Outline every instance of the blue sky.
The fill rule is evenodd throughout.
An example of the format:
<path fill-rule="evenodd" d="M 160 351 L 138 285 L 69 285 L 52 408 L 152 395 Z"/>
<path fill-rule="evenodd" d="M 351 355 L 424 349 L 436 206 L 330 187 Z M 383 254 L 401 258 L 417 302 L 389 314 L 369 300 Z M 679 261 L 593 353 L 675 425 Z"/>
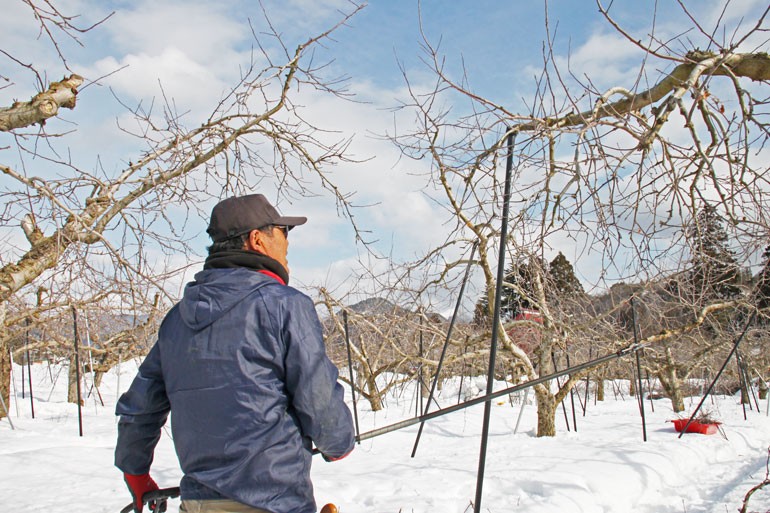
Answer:
<path fill-rule="evenodd" d="M 355 202 L 377 206 L 357 212 L 357 221 L 378 240 L 377 249 L 397 260 L 412 258 L 438 239 L 443 225 L 418 176 L 430 163 L 405 161 L 382 136 L 404 120 L 392 111 L 406 96 L 402 67 L 412 85 L 428 87 L 434 79 L 420 59 L 425 58 L 421 31 L 446 60 L 446 71 L 458 81 L 464 68 L 472 90 L 515 112 L 526 113 L 533 100 L 534 81 L 543 63 L 546 5 L 543 1 L 502 2 L 489 0 L 374 0 L 317 50 L 317 62 L 329 62 L 328 76 L 347 76 L 347 89 L 358 103 L 345 102 L 303 92 L 304 113 L 322 127 L 352 138 L 351 153 L 364 162 L 336 167 L 332 176 L 346 192 L 356 192 Z M 118 122 L 127 122 L 126 112 L 113 97 L 117 96 L 130 105 L 149 105 L 163 93 L 172 98 L 190 127 L 203 120 L 223 91 L 236 80 L 254 44 L 248 19 L 258 34 L 266 25 L 257 1 L 152 0 L 124 1 L 67 0 L 56 3 L 65 14 L 82 14 L 82 26 L 115 12 L 104 24 L 80 37 L 82 46 L 60 37 L 72 70 L 91 80 L 121 70 L 80 92 L 78 108 L 48 125 L 58 130 L 76 129 L 67 139 L 77 165 L 89 170 L 102 165 L 107 172 L 116 172 L 137 154 L 137 144 L 116 129 Z M 556 61 L 582 79 L 588 76 L 598 87 L 633 86 L 643 54 L 610 28 L 593 2 L 553 0 L 547 2 L 549 29 L 553 37 Z M 308 225 L 292 233 L 290 256 L 293 277 L 298 284 L 342 283 L 362 254 L 348 222 L 337 214 L 332 197 L 326 196 L 281 201 L 279 209 L 289 215 L 308 215 Z M 261 3 L 289 49 L 333 25 L 352 5 L 344 0 L 265 0 Z M 3 49 L 22 55 L 56 80 L 66 72 L 44 38 L 39 38 L 27 7 L 18 1 L 8 6 L 0 25 L 4 36 Z M 612 13 L 627 29 L 642 39 L 651 31 L 654 1 L 613 2 Z M 32 96 L 36 88 L 30 74 L 9 65 L 11 86 L 0 90 L 0 105 Z M 666 0 L 659 3 L 655 33 L 677 35 L 689 24 L 674 8 L 676 2 Z M 186 237 L 196 237 L 202 251 L 208 240 L 203 234 L 212 202 L 202 204 L 178 225 Z M 724 2 L 691 2 L 704 26 L 714 22 Z M 759 0 L 732 1 L 729 16 L 733 25 L 744 15 L 764 7 Z M 275 184 L 261 182 L 253 192 L 269 192 Z M 16 155 L 0 155 L 5 162 L 19 166 Z M 571 260 L 575 253 L 567 241 L 561 249 Z M 585 276 L 593 275 L 596 262 L 587 262 Z M 27 160 L 25 164 L 34 172 L 41 163 Z M 668 63 L 661 63 L 654 71 L 664 71 Z"/>

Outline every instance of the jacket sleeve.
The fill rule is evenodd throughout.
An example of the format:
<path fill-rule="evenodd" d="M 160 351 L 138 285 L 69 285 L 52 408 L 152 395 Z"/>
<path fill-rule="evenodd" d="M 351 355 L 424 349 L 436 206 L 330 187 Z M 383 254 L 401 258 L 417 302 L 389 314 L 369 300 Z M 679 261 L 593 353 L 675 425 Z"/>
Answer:
<path fill-rule="evenodd" d="M 146 357 L 128 391 L 121 396 L 116 407 L 116 415 L 120 416 L 118 427 L 118 438 L 115 453 L 115 465 L 125 473 L 138 475 L 149 472 L 155 448 L 160 438 L 161 430 L 166 421 L 170 408 L 161 371 L 161 363 L 159 347 L 157 342 Z"/>
<path fill-rule="evenodd" d="M 285 309 L 282 337 L 286 348 L 285 364 L 287 389 L 291 396 L 292 406 L 300 423 L 303 435 L 308 436 L 327 459 L 338 459 L 348 454 L 354 448 L 355 434 L 351 413 L 344 401 L 343 387 L 337 382 L 338 374 L 337 369 L 327 356 L 323 341 L 321 325 L 310 298 L 297 293 L 292 299 L 290 307 Z"/>

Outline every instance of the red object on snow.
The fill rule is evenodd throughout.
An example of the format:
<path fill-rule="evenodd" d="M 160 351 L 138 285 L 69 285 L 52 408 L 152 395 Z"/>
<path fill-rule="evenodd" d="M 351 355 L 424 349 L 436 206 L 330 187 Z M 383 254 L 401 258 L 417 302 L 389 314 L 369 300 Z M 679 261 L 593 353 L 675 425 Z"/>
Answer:
<path fill-rule="evenodd" d="M 687 428 L 687 432 L 697 433 L 710 435 L 718 432 L 718 427 L 719 423 L 703 423 L 693 420 Z M 687 424 L 688 419 L 676 419 L 672 421 L 677 432 L 682 432 Z"/>

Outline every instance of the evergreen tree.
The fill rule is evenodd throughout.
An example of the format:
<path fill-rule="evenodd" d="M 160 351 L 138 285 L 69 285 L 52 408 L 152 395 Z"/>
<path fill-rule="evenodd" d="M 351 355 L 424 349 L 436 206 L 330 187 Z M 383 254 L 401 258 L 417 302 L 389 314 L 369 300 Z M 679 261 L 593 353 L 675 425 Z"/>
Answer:
<path fill-rule="evenodd" d="M 511 264 L 505 274 L 505 282 L 513 286 L 504 286 L 502 290 L 501 317 L 505 320 L 514 318 L 525 309 L 539 309 L 534 294 L 535 290 L 533 285 L 536 275 L 540 275 L 541 280 L 546 288 L 546 297 L 550 300 L 558 300 L 562 298 L 573 298 L 584 293 L 583 286 L 577 278 L 572 265 L 560 251 L 557 256 L 548 265 L 544 260 L 537 258 Z M 486 294 L 477 301 L 474 312 L 474 323 L 481 326 L 489 322 L 488 316 L 489 306 Z"/>
<path fill-rule="evenodd" d="M 704 208 L 699 211 L 694 222 L 686 232 L 692 248 L 690 264 L 690 269 L 687 275 L 687 281 L 692 293 L 704 299 L 732 299 L 739 294 L 740 271 L 733 251 L 729 248 L 728 235 L 723 225 L 723 220 L 713 206 L 706 204 Z"/>
<path fill-rule="evenodd" d="M 501 315 L 504 319 L 510 319 L 515 317 L 524 309 L 538 309 L 534 295 L 535 291 L 534 282 L 538 275 L 543 283 L 548 282 L 548 267 L 542 259 L 533 257 L 528 260 L 512 264 L 506 273 L 505 281 L 513 285 L 513 287 L 504 287 L 502 296 Z"/>
<path fill-rule="evenodd" d="M 560 251 L 557 256 L 550 262 L 549 270 L 550 278 L 550 283 L 552 287 L 551 294 L 557 298 L 572 297 L 578 296 L 583 294 L 584 290 L 582 285 L 575 275 L 574 269 L 572 265 Z"/>

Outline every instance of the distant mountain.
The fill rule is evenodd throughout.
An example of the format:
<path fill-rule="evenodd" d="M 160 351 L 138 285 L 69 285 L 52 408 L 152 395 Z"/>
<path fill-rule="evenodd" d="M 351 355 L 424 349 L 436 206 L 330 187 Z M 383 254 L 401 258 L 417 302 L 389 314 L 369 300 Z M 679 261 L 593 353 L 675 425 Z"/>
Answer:
<path fill-rule="evenodd" d="M 350 311 L 360 314 L 371 315 L 381 315 L 404 314 L 410 313 L 408 310 L 404 309 L 393 303 L 383 298 L 368 298 L 348 307 Z"/>
<path fill-rule="evenodd" d="M 366 316 L 375 316 L 379 315 L 392 316 L 404 316 L 415 315 L 416 312 L 404 308 L 397 305 L 386 299 L 377 297 L 373 298 L 368 298 L 359 302 L 349 306 L 348 309 L 355 313 Z M 434 312 L 428 312 L 427 315 L 431 322 L 439 323 L 448 321 L 444 316 Z"/>

